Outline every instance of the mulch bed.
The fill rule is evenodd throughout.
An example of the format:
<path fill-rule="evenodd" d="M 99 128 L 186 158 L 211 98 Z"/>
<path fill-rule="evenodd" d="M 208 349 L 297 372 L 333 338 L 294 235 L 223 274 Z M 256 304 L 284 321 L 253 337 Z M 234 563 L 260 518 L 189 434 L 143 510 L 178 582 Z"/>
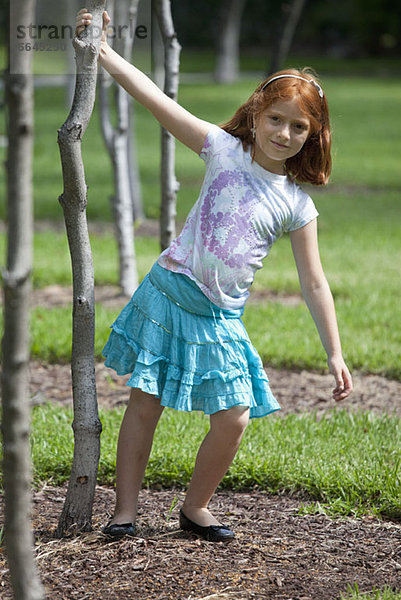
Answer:
<path fill-rule="evenodd" d="M 338 600 L 349 584 L 358 583 L 360 591 L 367 591 L 387 585 L 399 590 L 401 578 L 401 525 L 374 520 L 330 519 L 323 515 L 299 515 L 300 500 L 283 497 L 270 497 L 259 492 L 247 493 L 218 493 L 213 501 L 213 511 L 236 530 L 236 539 L 229 544 L 213 544 L 183 533 L 178 529 L 178 506 L 171 511 L 172 506 L 184 497 L 181 491 L 142 490 L 137 537 L 109 543 L 99 531 L 106 514 L 112 511 L 114 493 L 110 489 L 98 487 L 94 508 L 94 532 L 60 540 L 52 538 L 65 495 L 65 488 L 45 487 L 34 495 L 34 524 L 36 540 L 36 555 L 42 579 L 50 599 L 109 600 L 146 599 L 150 600 L 251 599 L 273 598 L 277 600 Z M 3 552 L 0 557 L 1 599 L 12 600 Z"/>

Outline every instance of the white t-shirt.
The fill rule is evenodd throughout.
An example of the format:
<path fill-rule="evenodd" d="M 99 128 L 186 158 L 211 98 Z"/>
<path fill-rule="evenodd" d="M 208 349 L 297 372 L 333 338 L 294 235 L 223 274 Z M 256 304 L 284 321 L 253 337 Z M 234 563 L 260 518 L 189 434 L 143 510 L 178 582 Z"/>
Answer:
<path fill-rule="evenodd" d="M 224 309 L 237 309 L 244 306 L 256 271 L 261 268 L 263 259 L 268 255 L 273 244 L 282 234 L 304 226 L 318 215 L 312 199 L 285 175 L 272 174 L 250 158 L 250 152 L 243 150 L 241 140 L 212 124 L 200 154 L 206 165 L 206 173 L 199 197 L 189 214 L 181 233 L 161 255 L 158 261 L 161 266 L 172 271 L 185 274 L 195 281 L 205 295 L 217 306 Z"/>

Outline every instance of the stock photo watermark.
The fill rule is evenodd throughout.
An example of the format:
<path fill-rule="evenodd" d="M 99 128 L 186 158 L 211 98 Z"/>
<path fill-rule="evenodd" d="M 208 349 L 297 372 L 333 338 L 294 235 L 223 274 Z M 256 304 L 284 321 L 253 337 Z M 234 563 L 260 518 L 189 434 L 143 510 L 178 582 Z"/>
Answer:
<path fill-rule="evenodd" d="M 10 71 L 16 74 L 20 73 L 22 68 L 20 59 L 21 53 L 29 52 L 33 54 L 35 65 L 35 72 L 53 75 L 69 75 L 75 73 L 74 51 L 72 45 L 75 34 L 75 27 L 76 13 L 72 12 L 69 0 L 62 0 L 56 3 L 52 0 L 38 0 L 34 22 L 23 22 L 12 2 L 10 6 Z M 126 16 L 120 17 L 119 23 L 113 18 L 107 29 L 107 39 L 110 44 L 117 47 L 119 43 L 127 40 L 133 44 L 134 54 L 140 57 L 142 70 L 151 70 L 151 3 L 147 0 L 140 0 L 138 8 L 138 13 L 135 22 L 129 18 L 128 9 Z M 89 31 L 89 39 L 93 41 L 100 38 L 102 34 L 102 28 L 93 25 Z"/>

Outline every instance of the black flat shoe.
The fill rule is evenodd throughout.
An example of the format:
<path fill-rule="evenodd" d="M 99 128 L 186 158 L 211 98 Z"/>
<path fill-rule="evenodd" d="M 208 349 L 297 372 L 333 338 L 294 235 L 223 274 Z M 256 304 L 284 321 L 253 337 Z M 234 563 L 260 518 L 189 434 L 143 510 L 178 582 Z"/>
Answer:
<path fill-rule="evenodd" d="M 186 517 L 182 510 L 180 510 L 179 521 L 181 530 L 192 532 L 203 537 L 206 541 L 218 542 L 220 541 L 227 542 L 231 541 L 235 535 L 233 531 L 222 525 L 212 525 L 204 527 L 197 524 Z"/>
<path fill-rule="evenodd" d="M 129 536 L 131 537 L 135 536 L 136 531 L 134 523 L 116 524 L 112 524 L 108 523 L 104 528 L 103 526 L 102 532 L 109 537 L 115 539 L 119 539 L 125 536 Z"/>

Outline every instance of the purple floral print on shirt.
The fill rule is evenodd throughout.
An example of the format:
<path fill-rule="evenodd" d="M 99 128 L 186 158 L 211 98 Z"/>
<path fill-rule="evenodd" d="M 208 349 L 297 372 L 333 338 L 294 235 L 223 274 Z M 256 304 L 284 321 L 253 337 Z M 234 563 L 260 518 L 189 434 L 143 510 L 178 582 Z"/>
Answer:
<path fill-rule="evenodd" d="M 256 200 L 249 190 L 241 197 L 237 203 L 225 203 L 228 210 L 223 210 L 225 206 L 220 206 L 218 212 L 214 212 L 216 205 L 217 198 L 225 188 L 232 189 L 235 196 L 235 188 L 243 189 L 244 183 L 244 176 L 242 172 L 224 170 L 211 183 L 203 201 L 200 213 L 200 226 L 204 247 L 230 267 L 241 267 L 247 262 L 250 252 L 234 252 L 243 238 L 249 239 L 252 212 Z"/>

